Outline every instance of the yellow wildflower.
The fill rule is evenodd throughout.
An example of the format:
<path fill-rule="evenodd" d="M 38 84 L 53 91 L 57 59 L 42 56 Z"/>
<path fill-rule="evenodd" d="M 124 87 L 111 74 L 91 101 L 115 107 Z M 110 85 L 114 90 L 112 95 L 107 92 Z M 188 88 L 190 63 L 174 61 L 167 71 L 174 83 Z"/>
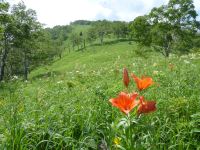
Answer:
<path fill-rule="evenodd" d="M 115 137 L 113 142 L 114 142 L 115 145 L 120 145 L 121 138 L 117 137 Z"/>

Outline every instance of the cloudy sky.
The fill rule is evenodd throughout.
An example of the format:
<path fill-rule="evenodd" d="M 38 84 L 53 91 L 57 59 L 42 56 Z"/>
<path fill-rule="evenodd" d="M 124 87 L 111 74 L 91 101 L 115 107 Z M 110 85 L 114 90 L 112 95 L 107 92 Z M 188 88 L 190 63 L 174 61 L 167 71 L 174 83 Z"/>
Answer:
<path fill-rule="evenodd" d="M 73 21 L 78 20 L 96 20 L 100 19 L 117 20 L 131 21 L 136 17 L 140 15 L 143 15 L 149 12 L 153 7 L 157 7 L 163 4 L 167 4 L 168 0 L 23 0 L 27 7 L 36 10 L 38 18 L 39 21 L 49 27 L 52 27 L 56 25 L 64 25 L 68 24 Z M 195 3 L 196 10 L 200 16 L 200 0 L 194 0 L 194 5 Z M 11 4 L 15 4 L 19 2 L 21 0 L 8 0 Z"/>

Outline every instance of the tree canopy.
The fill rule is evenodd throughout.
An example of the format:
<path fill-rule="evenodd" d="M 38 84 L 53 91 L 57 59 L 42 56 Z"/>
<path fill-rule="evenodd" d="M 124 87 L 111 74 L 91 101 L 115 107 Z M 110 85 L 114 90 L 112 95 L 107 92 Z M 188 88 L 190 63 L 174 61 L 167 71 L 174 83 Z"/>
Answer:
<path fill-rule="evenodd" d="M 196 11 L 192 0 L 170 0 L 167 5 L 163 5 L 157 8 L 153 8 L 149 14 L 144 16 L 137 17 L 130 25 L 131 30 L 134 37 L 140 43 L 144 45 L 151 45 L 156 49 L 161 51 L 167 58 L 171 52 L 175 50 L 184 52 L 189 50 L 192 45 L 192 38 L 199 29 L 200 25 L 198 21 L 196 20 L 198 15 Z"/>

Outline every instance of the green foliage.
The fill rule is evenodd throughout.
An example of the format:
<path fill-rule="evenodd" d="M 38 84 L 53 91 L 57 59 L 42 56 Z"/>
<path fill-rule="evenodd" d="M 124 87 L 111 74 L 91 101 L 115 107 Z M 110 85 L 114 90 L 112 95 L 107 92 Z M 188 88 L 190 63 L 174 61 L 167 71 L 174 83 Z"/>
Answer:
<path fill-rule="evenodd" d="M 119 21 L 115 21 L 112 23 L 113 33 L 118 39 L 121 38 L 126 38 L 129 32 L 128 27 L 128 23 Z"/>
<path fill-rule="evenodd" d="M 23 65 L 24 79 L 26 80 L 28 79 L 28 75 L 29 69 L 30 60 L 33 60 L 32 57 L 34 53 L 34 51 L 36 47 L 36 40 L 38 37 L 40 33 L 39 33 L 41 29 L 41 25 L 38 21 L 37 23 L 36 13 L 34 10 L 30 9 L 27 9 L 26 11 L 26 7 L 24 3 L 22 2 L 18 4 L 13 6 L 12 9 L 12 15 L 14 19 L 15 32 L 13 34 L 14 38 L 13 43 L 14 47 L 19 49 L 18 54 L 22 61 L 24 66 Z"/>
<path fill-rule="evenodd" d="M 61 46 L 65 36 L 60 34 L 58 40 L 54 41 L 49 38 L 52 36 L 42 29 L 42 25 L 37 21 L 36 12 L 31 9 L 26 9 L 25 3 L 21 2 L 18 4 L 13 6 L 10 12 L 8 12 L 9 4 L 7 3 L 1 3 L 0 30 L 1 31 L 0 44 L 1 51 L 0 52 L 1 57 L 0 62 L 0 80 L 7 79 L 15 75 L 24 75 L 25 80 L 27 80 L 29 72 L 37 66 L 43 63 L 48 63 L 53 60 L 56 55 L 61 57 L 62 50 Z"/>
<path fill-rule="evenodd" d="M 146 16 L 138 16 L 140 17 L 136 17 L 133 22 L 130 22 L 129 26 L 131 33 L 130 33 L 132 38 L 136 41 L 140 43 L 142 45 L 149 46 L 151 42 L 151 26 L 149 22 L 148 21 L 148 17 Z"/>
<path fill-rule="evenodd" d="M 77 20 L 75 21 L 70 23 L 70 25 L 90 25 L 94 22 L 93 21 L 83 20 Z"/>
<path fill-rule="evenodd" d="M 57 40 L 58 39 L 62 41 L 64 41 L 68 39 L 69 35 L 72 31 L 72 27 L 67 25 L 65 26 L 56 26 L 52 28 L 46 28 L 45 30 L 50 33 L 53 40 Z"/>
<path fill-rule="evenodd" d="M 37 20 L 35 11 L 27 8 L 22 2 L 13 7 L 11 12 L 8 12 L 9 4 L 0 2 L 0 48 L 1 52 L 0 69 L 0 76 L 4 67 L 6 77 L 12 79 L 8 82 L 1 82 L 0 87 L 0 149 L 123 149 L 127 149 L 127 145 L 133 140 L 133 149 L 199 149 L 199 112 L 200 108 L 199 97 L 199 74 L 200 66 L 198 53 L 182 56 L 172 55 L 166 60 L 159 53 L 149 51 L 150 47 L 141 48 L 141 45 L 150 45 L 162 52 L 166 57 L 173 50 L 186 51 L 194 46 L 191 41 L 196 41 L 196 49 L 198 45 L 198 37 L 192 40 L 199 24 L 196 20 L 196 14 L 191 0 L 170 0 L 168 4 L 152 10 L 149 16 L 141 16 L 132 21 L 128 29 L 126 22 L 116 21 L 91 21 L 79 20 L 65 26 L 43 29 L 41 25 Z M 141 116 L 140 120 L 134 120 L 135 125 L 130 139 L 126 141 L 122 130 L 115 132 L 114 124 L 124 115 L 112 107 L 108 100 L 115 94 L 123 90 L 121 71 L 124 66 L 140 76 L 145 75 L 149 76 L 153 74 L 154 85 L 145 96 L 157 101 L 157 111 L 152 114 Z M 133 42 L 120 42 L 121 39 L 113 41 L 114 38 L 128 38 L 128 32 L 140 45 Z M 69 54 L 64 52 L 67 47 L 70 51 L 71 47 L 79 49 L 84 48 L 84 53 L 77 51 Z M 30 81 L 23 82 L 19 76 L 30 73 Z M 98 39 L 103 46 L 92 45 Z M 127 120 L 121 120 L 119 127 L 124 124 Z M 86 50 L 87 42 L 91 44 Z M 113 141 L 118 139 L 118 145 Z M 131 88 L 136 88 L 132 83 Z M 62 59 L 56 60 L 57 56 Z"/>
<path fill-rule="evenodd" d="M 113 123 L 118 122 L 124 115 L 116 109 L 112 107 L 108 100 L 114 95 L 124 89 L 122 81 L 122 69 L 125 65 L 130 70 L 139 75 L 151 75 L 155 83 L 145 95 L 149 100 L 157 100 L 157 111 L 151 114 L 142 116 L 134 125 L 132 139 L 134 149 L 197 149 L 199 146 L 199 112 L 200 108 L 199 97 L 199 88 L 200 81 L 198 76 L 200 68 L 199 54 L 186 55 L 181 57 L 175 55 L 171 56 L 167 60 L 158 53 L 145 53 L 149 57 L 145 58 L 136 55 L 135 51 L 139 49 L 134 42 L 131 46 L 126 42 L 120 42 L 112 45 L 94 46 L 88 47 L 84 53 L 80 52 L 73 52 L 64 56 L 59 60 L 50 65 L 41 67 L 33 71 L 30 76 L 32 81 L 25 82 L 21 82 L 20 79 L 13 78 L 12 82 L 5 83 L 1 83 L 0 100 L 0 148 L 5 149 L 95 149 L 98 147 L 105 147 L 112 149 L 126 145 L 126 141 L 120 132 L 115 133 Z M 114 142 L 115 138 L 120 138 L 118 147 Z M 131 88 L 136 89 L 131 79 Z M 173 68 L 169 68 L 169 64 L 173 64 Z"/>
<path fill-rule="evenodd" d="M 9 4 L 4 2 L 0 3 L 0 56 L 1 54 L 0 63 L 0 81 L 2 81 L 4 77 L 6 64 L 6 60 L 9 52 L 9 47 L 11 46 L 12 38 L 12 34 L 14 30 L 13 29 L 13 19 L 8 12 L 9 6 Z"/>
<path fill-rule="evenodd" d="M 81 45 L 83 41 L 82 37 L 81 37 L 80 33 L 83 33 L 81 32 L 79 33 L 73 33 L 69 36 L 71 37 L 69 38 L 72 44 L 73 49 L 74 51 L 75 47 L 76 45 L 78 50 L 79 50 Z"/>
<path fill-rule="evenodd" d="M 106 20 L 101 20 L 103 21 L 98 21 L 94 23 L 93 28 L 95 29 L 96 33 L 97 34 L 100 41 L 101 46 L 102 45 L 104 40 L 105 36 L 109 36 L 107 35 L 111 34 L 112 30 L 111 27 L 111 23 L 110 22 Z"/>
<path fill-rule="evenodd" d="M 87 40 L 89 43 L 93 43 L 97 38 L 97 36 L 96 29 L 94 28 L 90 28 L 87 32 Z"/>
<path fill-rule="evenodd" d="M 158 8 L 153 8 L 149 15 L 150 19 L 148 20 L 151 22 L 153 26 L 153 31 L 152 35 L 154 36 L 153 39 L 153 44 L 154 44 L 161 47 L 162 49 L 163 54 L 167 57 L 168 57 L 172 50 L 181 51 L 183 52 L 188 51 L 191 47 L 191 38 L 195 36 L 195 33 L 198 29 L 200 27 L 198 21 L 196 21 L 197 14 L 194 8 L 193 1 L 191 0 L 182 0 L 178 1 L 170 0 L 168 4 L 169 5 L 164 5 Z"/>
<path fill-rule="evenodd" d="M 179 52 L 183 53 L 183 54 L 187 52 L 193 47 L 192 38 L 194 38 L 197 31 L 200 27 L 200 23 L 196 20 L 197 14 L 194 8 L 193 1 L 191 0 L 180 0 L 178 1 L 174 0 L 170 0 L 167 5 L 163 5 L 157 8 L 153 8 L 148 15 L 138 17 L 130 24 L 131 34 L 135 39 L 138 42 L 143 45 L 152 45 L 155 49 L 160 51 L 164 56 L 169 57 L 170 52 Z"/>

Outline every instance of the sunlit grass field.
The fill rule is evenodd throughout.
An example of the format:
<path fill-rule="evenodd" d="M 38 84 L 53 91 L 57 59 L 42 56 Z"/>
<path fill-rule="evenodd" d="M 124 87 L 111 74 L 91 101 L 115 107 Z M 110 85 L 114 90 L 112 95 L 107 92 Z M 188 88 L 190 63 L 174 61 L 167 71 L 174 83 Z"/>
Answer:
<path fill-rule="evenodd" d="M 64 57 L 48 66 L 42 66 L 31 72 L 29 81 L 23 83 L 20 78 L 14 77 L 12 81 L 0 84 L 0 149 L 13 149 L 17 150 L 36 149 L 41 150 L 50 149 L 61 150 L 59 149 L 73 150 L 120 149 L 127 149 L 122 132 L 121 128 L 115 129 L 113 125 L 126 115 L 110 104 L 109 99 L 117 96 L 119 92 L 125 90 L 122 80 L 122 70 L 125 66 L 130 71 L 140 76 L 144 75 L 152 77 L 155 83 L 144 95 L 150 100 L 155 100 L 157 103 L 157 111 L 147 114 L 143 114 L 135 125 L 132 137 L 133 145 L 132 149 L 147 149 L 151 150 L 160 149 L 200 149 L 200 54 L 197 53 L 183 56 L 172 55 L 166 59 L 160 53 L 152 52 L 148 48 L 142 49 L 132 42 L 125 41 L 123 42 L 111 42 L 102 46 L 93 46 L 89 47 L 84 51 L 78 51 L 68 54 L 67 52 Z M 131 78 L 129 90 L 136 91 L 136 86 Z M 115 143 L 116 136 L 119 140 L 117 144 Z"/>

